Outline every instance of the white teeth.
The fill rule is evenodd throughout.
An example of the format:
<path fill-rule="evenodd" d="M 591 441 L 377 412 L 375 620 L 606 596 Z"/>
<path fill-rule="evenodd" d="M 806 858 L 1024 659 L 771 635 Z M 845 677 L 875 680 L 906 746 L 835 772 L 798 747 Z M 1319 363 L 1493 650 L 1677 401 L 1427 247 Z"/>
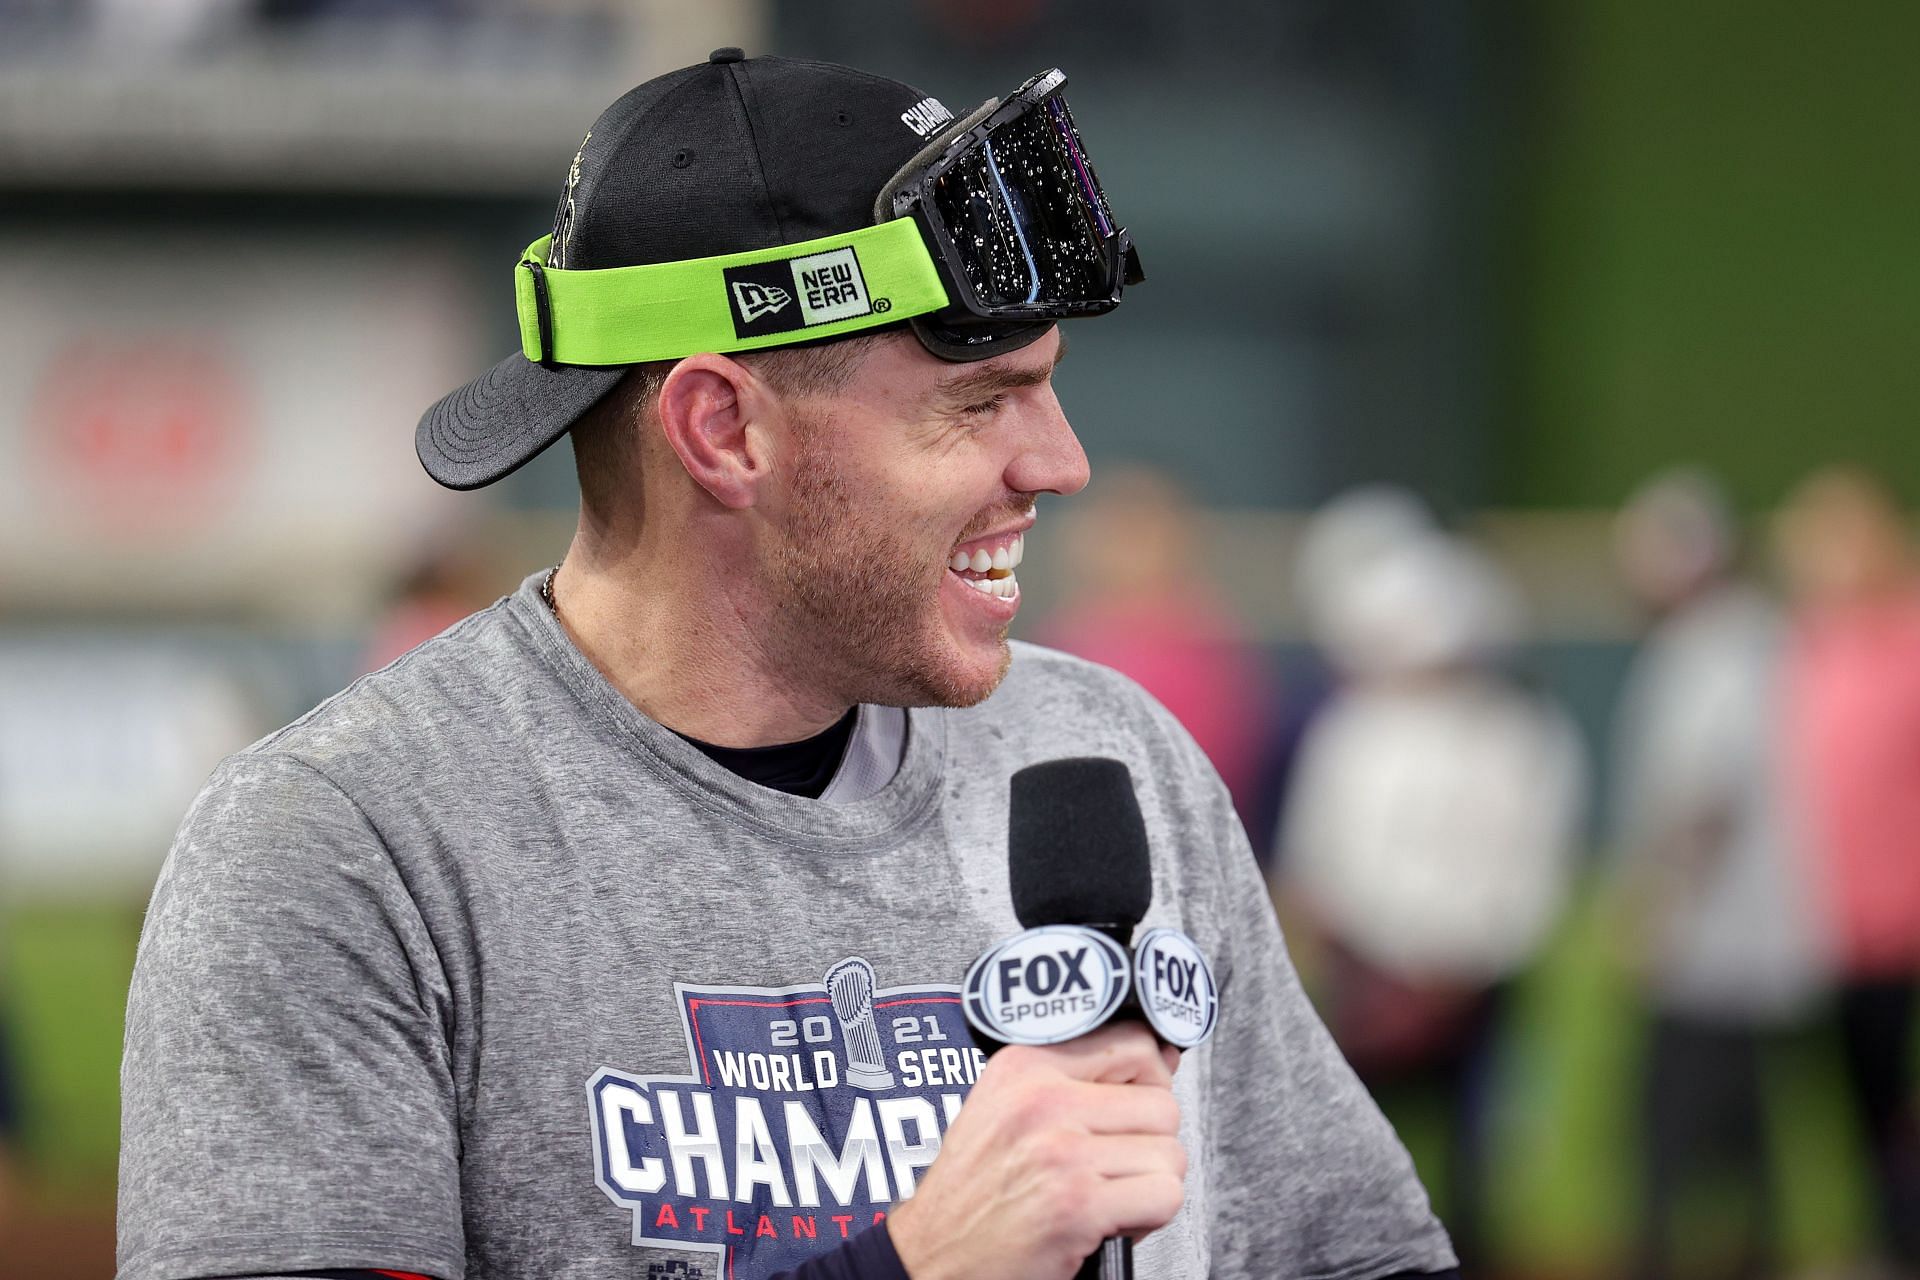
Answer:
<path fill-rule="evenodd" d="M 957 550 L 952 553 L 948 565 L 956 574 L 964 574 L 970 571 L 977 573 L 997 572 L 1010 573 L 1022 563 L 1024 558 L 1024 535 L 1016 535 L 1011 541 L 990 551 L 984 548 L 971 551 Z M 997 590 L 992 593 L 1010 596 L 1016 591 L 1009 589 L 1003 593 Z M 976 586 L 983 585 L 975 581 Z"/>
<path fill-rule="evenodd" d="M 1004 599 L 1011 599 L 1018 596 L 1019 590 L 1016 577 L 1010 576 L 1000 579 L 964 578 L 960 579 L 970 587 L 984 594 Z"/>

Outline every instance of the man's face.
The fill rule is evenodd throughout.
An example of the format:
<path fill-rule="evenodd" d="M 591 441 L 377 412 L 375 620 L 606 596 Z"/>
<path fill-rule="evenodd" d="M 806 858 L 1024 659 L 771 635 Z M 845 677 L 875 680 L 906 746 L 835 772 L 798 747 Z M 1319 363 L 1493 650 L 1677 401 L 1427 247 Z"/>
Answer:
<path fill-rule="evenodd" d="M 780 646 L 812 680 L 850 700 L 895 705 L 973 706 L 994 690 L 1010 663 L 1006 632 L 1021 603 L 1011 566 L 1020 556 L 1039 492 L 1076 493 L 1089 478 L 1086 458 L 1059 406 L 1049 379 L 1064 349 L 1058 327 L 1024 349 L 988 361 L 957 365 L 938 360 L 907 336 L 874 345 L 845 389 L 798 403 L 789 480 L 775 512 L 774 587 L 785 598 L 776 616 Z"/>

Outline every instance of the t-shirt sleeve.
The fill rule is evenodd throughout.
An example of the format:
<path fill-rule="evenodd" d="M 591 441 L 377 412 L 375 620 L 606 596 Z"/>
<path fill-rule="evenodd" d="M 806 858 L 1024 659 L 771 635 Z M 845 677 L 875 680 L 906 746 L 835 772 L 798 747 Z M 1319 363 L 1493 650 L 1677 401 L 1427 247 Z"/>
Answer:
<path fill-rule="evenodd" d="M 286 755 L 251 753 L 223 764 L 189 812 L 159 878 L 140 943 L 127 1009 L 119 1211 L 119 1280 L 379 1267 L 459 1280 L 464 1269 L 455 1099 L 448 1055 L 450 1000 L 432 941 L 381 839 L 354 802 L 315 768 Z"/>
<path fill-rule="evenodd" d="M 812 1257 L 796 1267 L 773 1276 L 769 1280 L 910 1280 L 891 1243 L 889 1231 L 883 1222 L 856 1235 L 849 1241 L 830 1252 Z"/>
<path fill-rule="evenodd" d="M 1225 789 L 1202 759 L 1197 766 L 1212 794 L 1204 814 L 1194 815 L 1220 864 L 1218 871 L 1219 1025 L 1209 1045 L 1208 1210 L 1215 1228 L 1211 1273 L 1223 1277 L 1274 1274 L 1273 1259 L 1286 1259 L 1286 1273 L 1355 1280 L 1451 1268 L 1458 1264 L 1403 1145 L 1343 1058 L 1309 1002 L 1288 956 L 1265 887 Z"/>

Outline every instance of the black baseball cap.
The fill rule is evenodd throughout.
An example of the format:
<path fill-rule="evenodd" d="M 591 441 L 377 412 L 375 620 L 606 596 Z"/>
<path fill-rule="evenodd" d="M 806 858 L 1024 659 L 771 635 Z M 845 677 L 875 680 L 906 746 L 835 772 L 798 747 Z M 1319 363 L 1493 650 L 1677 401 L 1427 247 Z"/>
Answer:
<path fill-rule="evenodd" d="M 682 261 L 770 248 L 842 233 L 873 224 L 875 195 L 953 119 L 945 107 L 916 87 L 840 65 L 770 56 L 747 58 L 738 48 L 722 48 L 705 62 L 663 75 L 628 92 L 596 119 L 569 168 L 553 228 L 548 267 L 590 270 Z M 550 445 L 611 390 L 631 365 L 587 366 L 535 361 L 518 351 L 428 409 L 417 426 L 415 449 L 433 479 L 455 490 L 482 487 L 511 473 Z M 1014 325 L 995 350 L 1008 350 L 1040 335 L 1048 323 Z"/>

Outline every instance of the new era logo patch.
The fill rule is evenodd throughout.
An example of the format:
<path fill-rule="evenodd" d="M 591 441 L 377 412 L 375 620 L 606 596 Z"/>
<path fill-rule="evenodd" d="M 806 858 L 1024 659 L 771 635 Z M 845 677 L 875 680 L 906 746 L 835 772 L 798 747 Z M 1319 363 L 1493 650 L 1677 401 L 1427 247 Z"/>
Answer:
<path fill-rule="evenodd" d="M 738 315 L 745 321 L 750 322 L 766 315 L 778 312 L 792 301 L 790 293 L 776 286 L 766 286 L 743 280 L 734 282 L 732 286 Z"/>
<path fill-rule="evenodd" d="M 886 300 L 871 299 L 855 250 L 850 246 L 796 258 L 725 269 L 723 275 L 729 290 L 736 335 L 743 338 L 793 331 L 888 310 Z"/>
<path fill-rule="evenodd" d="M 793 260 L 791 266 L 803 312 L 809 325 L 827 323 L 856 317 L 872 312 L 865 283 L 854 249 L 847 247 Z"/>

